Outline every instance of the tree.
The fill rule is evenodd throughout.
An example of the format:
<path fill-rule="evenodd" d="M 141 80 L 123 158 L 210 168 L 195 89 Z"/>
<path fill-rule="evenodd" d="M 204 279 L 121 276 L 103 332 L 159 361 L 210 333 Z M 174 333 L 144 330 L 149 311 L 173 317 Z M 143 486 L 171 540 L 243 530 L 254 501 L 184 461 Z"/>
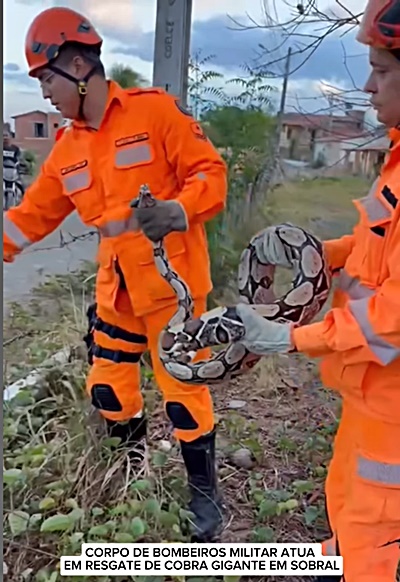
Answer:
<path fill-rule="evenodd" d="M 257 148 L 264 149 L 265 147 L 267 133 L 271 130 L 272 122 L 272 118 L 262 111 L 255 109 L 243 109 L 234 105 L 221 106 L 207 112 L 202 116 L 202 120 L 204 127 L 210 138 L 217 147 L 226 148 L 232 148 L 236 150 L 242 151 L 249 148 Z"/>
<path fill-rule="evenodd" d="M 135 71 L 127 65 L 116 63 L 112 65 L 112 66 L 109 72 L 109 77 L 120 85 L 122 88 L 127 89 L 129 88 L 145 86 L 149 84 L 147 80 L 139 73 Z"/>
<path fill-rule="evenodd" d="M 264 0 L 263 5 L 264 13 L 260 23 L 248 16 L 248 23 L 243 23 L 231 18 L 238 30 L 262 29 L 266 31 L 266 45 L 258 44 L 258 67 L 262 70 L 266 66 L 271 69 L 285 61 L 286 57 L 285 44 L 290 43 L 293 47 L 292 55 L 294 67 L 291 74 L 301 68 L 310 57 L 317 50 L 327 37 L 335 35 L 339 39 L 352 30 L 358 25 L 362 16 L 362 12 L 353 13 L 349 1 L 347 6 L 342 0 L 327 2 L 322 7 L 314 0 L 285 0 L 285 9 L 278 11 L 274 2 Z M 280 73 L 271 76 L 280 77 Z"/>
<path fill-rule="evenodd" d="M 223 102 L 226 100 L 223 90 L 215 86 L 209 84 L 212 80 L 214 83 L 217 79 L 223 81 L 223 75 L 210 69 L 204 69 L 205 65 L 213 59 L 215 55 L 209 55 L 201 58 L 201 49 L 189 58 L 189 70 L 188 89 L 189 105 L 193 114 L 197 120 L 202 114 L 215 106 L 216 101 Z"/>
<path fill-rule="evenodd" d="M 232 84 L 237 86 L 240 91 L 230 98 L 229 102 L 234 105 L 237 105 L 247 110 L 266 111 L 271 112 L 272 108 L 271 100 L 270 96 L 272 92 L 276 92 L 276 88 L 272 87 L 267 81 L 268 77 L 268 72 L 264 70 L 258 72 L 245 64 L 242 67 L 245 73 L 245 77 L 237 77 L 229 80 L 226 84 Z"/>
<path fill-rule="evenodd" d="M 227 163 L 229 176 L 229 190 L 225 212 L 221 213 L 206 223 L 207 236 L 211 260 L 211 270 L 214 289 L 213 301 L 222 293 L 226 293 L 236 269 L 242 250 L 255 230 L 270 223 L 272 215 L 271 206 L 263 204 L 253 204 L 251 194 L 251 186 L 256 180 L 265 163 L 266 157 L 270 156 L 270 138 L 276 122 L 271 111 L 271 93 L 273 89 L 267 82 L 267 75 L 263 72 L 257 72 L 244 65 L 245 76 L 227 81 L 221 73 L 209 67 L 213 55 L 202 57 L 200 50 L 190 59 L 189 76 L 189 106 L 213 144 L 218 148 Z M 227 83 L 234 85 L 237 90 L 229 94 L 226 90 Z"/>

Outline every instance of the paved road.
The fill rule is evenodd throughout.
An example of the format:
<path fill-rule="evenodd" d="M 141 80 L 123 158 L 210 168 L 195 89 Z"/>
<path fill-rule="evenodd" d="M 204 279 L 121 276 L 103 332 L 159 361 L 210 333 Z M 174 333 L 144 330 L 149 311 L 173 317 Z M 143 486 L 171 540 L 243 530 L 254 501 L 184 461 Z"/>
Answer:
<path fill-rule="evenodd" d="M 17 300 L 28 295 L 31 289 L 43 281 L 48 274 L 65 274 L 76 269 L 82 260 L 90 260 L 94 259 L 97 247 L 97 237 L 93 236 L 73 242 L 60 249 L 60 234 L 66 240 L 88 233 L 88 229 L 74 212 L 59 228 L 46 238 L 21 254 L 12 264 L 3 263 L 4 278 L 3 289 L 4 304 L 11 300 Z"/>

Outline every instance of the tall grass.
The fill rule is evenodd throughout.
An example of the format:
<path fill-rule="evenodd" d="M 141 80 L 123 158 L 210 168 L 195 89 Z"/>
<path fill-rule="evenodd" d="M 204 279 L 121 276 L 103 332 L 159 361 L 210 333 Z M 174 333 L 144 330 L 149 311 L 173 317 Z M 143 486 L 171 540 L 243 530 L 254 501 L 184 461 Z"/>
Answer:
<path fill-rule="evenodd" d="M 245 167 L 238 169 L 231 162 L 228 166 L 229 176 L 229 188 L 226 209 L 206 225 L 211 263 L 211 272 L 214 288 L 210 301 L 212 305 L 225 300 L 234 300 L 237 296 L 237 273 L 241 254 L 248 244 L 253 235 L 260 230 L 274 223 L 276 217 L 273 200 L 269 198 L 267 192 L 257 200 L 250 200 L 249 191 L 251 184 L 248 180 Z"/>

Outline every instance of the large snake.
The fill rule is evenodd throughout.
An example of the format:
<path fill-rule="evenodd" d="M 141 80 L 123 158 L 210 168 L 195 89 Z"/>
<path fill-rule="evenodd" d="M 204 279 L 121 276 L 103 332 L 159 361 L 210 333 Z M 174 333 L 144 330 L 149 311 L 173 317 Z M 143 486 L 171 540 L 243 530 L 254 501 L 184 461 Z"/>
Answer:
<path fill-rule="evenodd" d="M 178 308 L 160 335 L 159 344 L 159 356 L 166 371 L 176 379 L 189 384 L 216 384 L 236 376 L 252 368 L 260 360 L 260 356 L 251 353 L 239 342 L 245 336 L 245 329 L 235 307 L 217 307 L 194 319 L 194 303 L 189 287 L 171 267 L 162 239 L 152 243 L 156 268 L 172 288 L 177 296 Z M 265 229 L 254 235 L 241 255 L 238 273 L 238 283 L 240 302 L 252 305 L 263 318 L 277 322 L 301 325 L 309 323 L 322 308 L 328 297 L 331 284 L 331 277 L 321 241 L 303 228 L 287 223 L 274 226 L 274 235 L 285 250 L 287 262 L 295 272 L 291 289 L 280 298 L 276 300 L 273 290 L 274 276 L 276 265 L 268 261 L 265 242 L 267 234 Z M 131 206 L 139 208 L 153 207 L 157 202 L 147 185 L 143 185 Z M 203 348 L 219 346 L 229 344 L 206 361 L 192 361 L 197 352 Z"/>

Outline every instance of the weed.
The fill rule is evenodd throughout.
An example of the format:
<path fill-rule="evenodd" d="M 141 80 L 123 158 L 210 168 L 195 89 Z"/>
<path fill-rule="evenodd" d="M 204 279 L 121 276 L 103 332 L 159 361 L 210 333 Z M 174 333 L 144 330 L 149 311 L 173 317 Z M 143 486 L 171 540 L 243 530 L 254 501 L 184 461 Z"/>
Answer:
<path fill-rule="evenodd" d="M 178 445 L 171 437 L 171 427 L 164 414 L 160 395 L 154 383 L 151 370 L 143 363 L 143 392 L 150 419 L 149 440 L 144 465 L 135 470 L 126 453 L 112 451 L 115 442 L 106 437 L 103 423 L 89 405 L 84 388 L 87 365 L 78 348 L 86 328 L 85 310 L 92 293 L 92 266 L 85 272 L 49 279 L 45 285 L 34 291 L 30 305 L 13 305 L 5 323 L 4 346 L 4 384 L 16 380 L 60 347 L 75 346 L 69 362 L 48 367 L 43 381 L 31 389 L 20 392 L 13 401 L 4 403 L 4 556 L 9 580 L 29 582 L 78 582 L 86 578 L 60 578 L 58 566 L 60 555 L 78 555 L 83 541 L 162 542 L 187 540 L 191 516 L 186 509 L 187 496 L 186 479 Z M 324 481 L 339 409 L 335 396 L 320 388 L 315 367 L 302 356 L 276 357 L 263 359 L 251 374 L 212 389 L 218 426 L 218 456 L 220 481 L 227 508 L 225 527 L 220 540 L 227 542 L 298 542 L 317 541 L 328 535 L 324 511 Z M 316 201 L 316 192 L 322 200 L 339 185 L 326 181 L 314 181 L 296 190 L 293 185 L 283 186 L 272 193 L 271 203 L 276 213 L 274 221 L 290 218 L 295 222 L 309 224 L 308 216 L 320 214 Z M 250 467 L 241 467 L 233 462 L 235 452 L 246 448 L 252 460 Z M 285 216 L 290 200 L 297 191 L 297 211 Z M 343 201 L 343 217 L 350 216 L 351 205 L 347 194 L 349 212 Z M 166 577 L 158 577 L 152 582 L 172 582 Z M 338 236 L 344 228 L 340 219 L 337 224 Z"/>

